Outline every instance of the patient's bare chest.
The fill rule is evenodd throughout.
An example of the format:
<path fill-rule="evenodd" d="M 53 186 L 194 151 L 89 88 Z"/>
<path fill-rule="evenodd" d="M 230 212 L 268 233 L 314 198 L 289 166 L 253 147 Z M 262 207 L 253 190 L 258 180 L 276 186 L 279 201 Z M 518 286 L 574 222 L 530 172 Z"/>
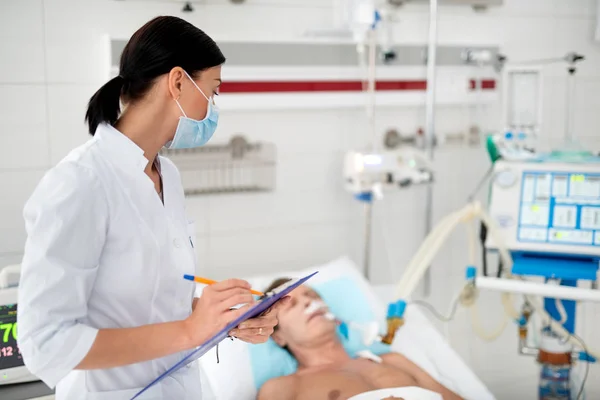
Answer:
<path fill-rule="evenodd" d="M 396 387 L 413 386 L 417 383 L 406 373 L 396 368 L 366 360 L 356 359 L 335 368 L 301 376 L 300 391 L 296 396 L 296 400 L 343 400 L 358 394 L 378 389 Z"/>

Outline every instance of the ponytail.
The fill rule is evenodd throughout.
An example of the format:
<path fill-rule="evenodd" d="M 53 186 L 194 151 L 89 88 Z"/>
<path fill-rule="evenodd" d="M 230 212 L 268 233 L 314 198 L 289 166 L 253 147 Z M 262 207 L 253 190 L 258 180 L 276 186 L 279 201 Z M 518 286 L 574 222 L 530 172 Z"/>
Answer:
<path fill-rule="evenodd" d="M 125 82 L 123 76 L 117 76 L 101 87 L 91 98 L 88 104 L 88 108 L 86 114 L 85 119 L 89 127 L 89 133 L 93 136 L 98 126 L 102 123 L 107 123 L 113 125 L 117 120 L 120 114 L 120 99 Z"/>
<path fill-rule="evenodd" d="M 215 67 L 224 63 L 225 58 L 216 43 L 201 30 L 190 23 L 180 18 L 171 16 L 161 16 L 153 19 L 136 31 L 126 45 L 121 55 L 119 66 L 119 75 L 108 82 L 95 93 L 89 102 L 85 119 L 89 126 L 89 134 L 94 135 L 97 128 L 101 123 L 115 124 L 120 114 L 120 104 L 121 96 L 127 104 L 132 104 L 146 96 L 158 77 L 167 74 L 175 67 L 180 67 L 192 76 L 207 69 Z"/>

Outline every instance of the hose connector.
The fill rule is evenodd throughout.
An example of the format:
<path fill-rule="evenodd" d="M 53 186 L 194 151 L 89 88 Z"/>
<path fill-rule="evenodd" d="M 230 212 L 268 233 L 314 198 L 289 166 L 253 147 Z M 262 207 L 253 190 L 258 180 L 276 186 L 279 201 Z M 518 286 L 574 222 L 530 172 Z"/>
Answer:
<path fill-rule="evenodd" d="M 385 335 L 381 341 L 389 346 L 393 343 L 395 336 L 397 332 L 404 323 L 404 318 L 403 318 L 407 303 L 403 300 L 399 300 L 395 303 L 391 303 L 388 307 L 387 322 L 387 331 Z"/>
<path fill-rule="evenodd" d="M 525 302 L 522 307 L 521 314 L 520 318 L 516 321 L 519 327 L 519 339 L 526 340 L 528 332 L 528 324 L 530 317 L 532 313 L 532 309 L 529 303 Z"/>
<path fill-rule="evenodd" d="M 596 363 L 597 361 L 597 359 L 593 356 L 586 352 L 579 352 L 576 358 L 580 361 L 591 363 Z"/>
<path fill-rule="evenodd" d="M 470 282 L 475 280 L 477 272 L 476 267 L 472 266 L 468 266 L 466 269 L 465 273 L 465 277 L 467 281 L 471 281 Z"/>

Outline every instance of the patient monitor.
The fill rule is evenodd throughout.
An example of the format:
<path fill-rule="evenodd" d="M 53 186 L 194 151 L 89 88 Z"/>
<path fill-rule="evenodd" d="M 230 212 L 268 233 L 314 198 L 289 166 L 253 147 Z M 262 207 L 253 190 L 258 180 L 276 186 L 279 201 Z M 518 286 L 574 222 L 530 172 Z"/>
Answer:
<path fill-rule="evenodd" d="M 25 367 L 23 359 L 17 344 L 17 300 L 18 288 L 17 286 L 20 273 L 20 266 L 9 266 L 0 270 L 0 385 L 11 384 L 35 381 L 39 380 Z"/>

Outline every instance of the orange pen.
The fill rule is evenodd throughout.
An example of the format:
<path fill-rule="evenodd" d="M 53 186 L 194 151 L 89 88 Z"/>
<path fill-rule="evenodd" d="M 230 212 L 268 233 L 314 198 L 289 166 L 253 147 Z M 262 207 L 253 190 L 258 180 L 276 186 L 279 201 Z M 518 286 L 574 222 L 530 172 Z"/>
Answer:
<path fill-rule="evenodd" d="M 211 285 L 217 283 L 217 281 L 209 279 L 186 274 L 185 276 L 184 274 L 184 279 L 208 285 Z M 263 296 L 264 294 L 262 292 L 250 289 L 251 293 L 258 296 Z"/>

